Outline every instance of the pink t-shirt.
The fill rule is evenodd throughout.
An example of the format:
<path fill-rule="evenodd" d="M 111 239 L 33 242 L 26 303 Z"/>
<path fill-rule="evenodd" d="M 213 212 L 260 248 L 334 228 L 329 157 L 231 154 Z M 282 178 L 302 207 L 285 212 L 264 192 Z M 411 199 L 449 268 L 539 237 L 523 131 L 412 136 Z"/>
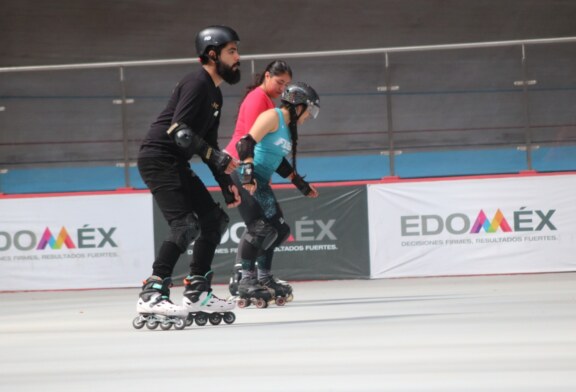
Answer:
<path fill-rule="evenodd" d="M 230 141 L 224 149 L 227 153 L 237 159 L 239 159 L 236 148 L 236 144 L 244 135 L 248 134 L 255 121 L 260 114 L 266 110 L 275 108 L 274 103 L 261 87 L 255 87 L 245 98 L 240 107 L 234 132 Z"/>

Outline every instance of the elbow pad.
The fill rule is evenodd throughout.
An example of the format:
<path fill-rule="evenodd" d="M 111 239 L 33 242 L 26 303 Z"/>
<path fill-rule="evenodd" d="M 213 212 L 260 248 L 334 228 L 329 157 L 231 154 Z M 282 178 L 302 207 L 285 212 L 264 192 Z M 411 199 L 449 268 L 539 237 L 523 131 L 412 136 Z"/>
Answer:
<path fill-rule="evenodd" d="M 240 160 L 244 160 L 248 158 L 254 158 L 254 148 L 257 143 L 250 134 L 244 136 L 237 142 L 236 147 Z"/>
<path fill-rule="evenodd" d="M 176 122 L 170 126 L 170 127 L 167 131 L 167 133 L 175 143 L 179 147 L 183 149 L 191 148 L 196 153 L 198 153 L 205 148 L 206 143 L 186 125 Z"/>
<path fill-rule="evenodd" d="M 232 158 L 227 154 L 211 147 L 200 137 L 184 124 L 175 123 L 168 129 L 167 133 L 180 148 L 185 149 L 191 149 L 192 152 L 199 155 L 204 161 L 214 166 L 218 172 L 224 172 Z"/>
<path fill-rule="evenodd" d="M 276 174 L 277 172 L 281 177 L 286 178 L 294 171 L 292 166 L 290 164 L 286 159 L 287 158 L 283 158 L 280 164 L 276 170 Z"/>

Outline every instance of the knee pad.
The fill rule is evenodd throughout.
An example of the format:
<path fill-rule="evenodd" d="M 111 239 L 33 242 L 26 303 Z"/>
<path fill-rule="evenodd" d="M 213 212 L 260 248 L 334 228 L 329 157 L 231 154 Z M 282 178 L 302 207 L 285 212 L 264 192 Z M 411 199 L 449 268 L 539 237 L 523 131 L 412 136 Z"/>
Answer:
<path fill-rule="evenodd" d="M 176 219 L 170 222 L 170 234 L 167 240 L 175 244 L 183 253 L 194 239 L 198 237 L 200 230 L 199 222 L 194 214 L 189 214 L 181 219 Z"/>
<path fill-rule="evenodd" d="M 286 241 L 289 237 L 291 231 L 290 226 L 283 221 L 280 225 L 276 227 L 276 229 L 278 233 L 278 237 L 272 246 L 276 247 L 280 245 Z"/>
<path fill-rule="evenodd" d="M 270 248 L 278 238 L 278 232 L 275 227 L 271 225 L 268 221 L 262 219 L 258 219 L 257 221 L 247 226 L 247 231 L 245 237 L 246 241 L 255 247 L 259 249 L 266 250 Z"/>
<path fill-rule="evenodd" d="M 220 244 L 221 238 L 229 223 L 229 217 L 219 205 L 205 216 L 201 218 L 199 223 L 201 232 L 200 237 L 205 240 L 216 245 Z"/>
<path fill-rule="evenodd" d="M 274 227 L 278 234 L 276 239 L 273 243 L 271 247 L 276 247 L 282 244 L 289 238 L 291 230 L 289 225 L 285 221 L 281 214 L 277 214 L 270 219 L 270 224 Z"/>

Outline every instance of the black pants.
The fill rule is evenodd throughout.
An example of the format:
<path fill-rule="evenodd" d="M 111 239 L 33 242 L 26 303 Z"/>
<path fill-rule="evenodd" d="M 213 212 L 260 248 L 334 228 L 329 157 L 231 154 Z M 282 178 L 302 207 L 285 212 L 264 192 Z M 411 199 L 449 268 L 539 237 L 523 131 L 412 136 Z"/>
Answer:
<path fill-rule="evenodd" d="M 138 158 L 138 167 L 141 177 L 151 192 L 155 201 L 169 225 L 174 219 L 182 219 L 191 213 L 195 214 L 202 225 L 204 218 L 214 215 L 214 210 L 220 207 L 213 199 L 206 187 L 199 178 L 191 169 L 188 162 L 180 162 L 170 158 Z M 218 243 L 208 240 L 202 234 L 194 243 L 193 254 L 190 264 L 190 275 L 204 275 L 210 270 L 216 247 Z M 153 274 L 163 278 L 171 275 L 180 255 L 184 250 L 179 249 L 176 245 L 168 241 L 164 241 L 153 265 Z"/>
<path fill-rule="evenodd" d="M 259 249 L 255 247 L 246 241 L 246 232 L 252 224 L 259 220 L 262 220 L 267 222 L 281 233 L 289 229 L 283 218 L 283 213 L 274 193 L 269 183 L 265 181 L 257 179 L 258 185 L 255 194 L 251 195 L 243 188 L 237 170 L 231 176 L 234 183 L 240 191 L 242 201 L 238 208 L 240 214 L 247 227 L 246 231 L 242 236 L 239 245 L 235 263 L 243 265 L 243 269 L 249 270 L 253 270 L 257 261 L 258 267 L 265 270 L 271 270 L 271 268 L 275 247 L 280 245 L 280 241 L 274 244 L 267 250 Z"/>

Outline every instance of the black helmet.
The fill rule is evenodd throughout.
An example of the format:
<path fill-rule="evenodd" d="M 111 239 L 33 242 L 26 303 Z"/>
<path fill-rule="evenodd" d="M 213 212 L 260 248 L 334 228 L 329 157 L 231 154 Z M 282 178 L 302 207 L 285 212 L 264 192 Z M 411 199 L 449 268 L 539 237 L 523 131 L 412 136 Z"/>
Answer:
<path fill-rule="evenodd" d="M 307 109 L 314 119 L 318 116 L 320 106 L 319 104 L 320 100 L 318 95 L 314 89 L 306 83 L 300 82 L 294 82 L 287 87 L 282 94 L 281 101 L 295 106 L 301 104 L 306 105 Z"/>
<path fill-rule="evenodd" d="M 213 46 L 217 47 L 233 41 L 240 41 L 238 34 L 234 30 L 229 27 L 225 26 L 211 26 L 202 30 L 197 34 L 196 39 L 196 49 L 198 56 L 204 55 L 208 47 Z"/>

